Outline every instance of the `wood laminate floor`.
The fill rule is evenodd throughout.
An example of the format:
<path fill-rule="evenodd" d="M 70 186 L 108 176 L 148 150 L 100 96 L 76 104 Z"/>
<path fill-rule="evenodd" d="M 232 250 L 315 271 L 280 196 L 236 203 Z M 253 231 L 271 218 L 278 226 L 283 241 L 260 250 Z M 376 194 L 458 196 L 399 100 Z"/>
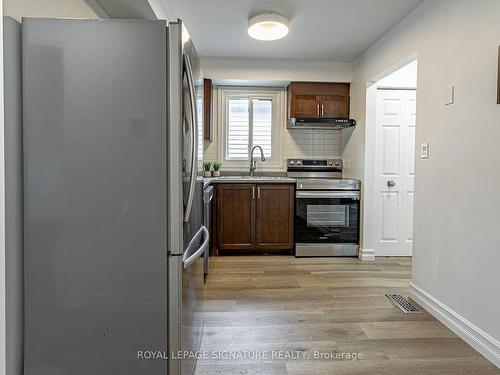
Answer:
<path fill-rule="evenodd" d="M 379 258 L 374 262 L 364 262 L 350 258 L 297 258 L 285 256 L 212 257 L 209 277 L 204 293 L 203 315 L 205 331 L 201 349 L 207 353 L 209 358 L 198 360 L 196 375 L 214 374 L 307 375 L 316 374 L 335 375 L 354 374 L 385 375 L 414 374 L 465 375 L 500 374 L 500 370 L 485 359 L 448 329 L 426 312 L 418 314 L 404 314 L 394 307 L 383 294 L 394 291 L 406 297 L 411 271 L 411 258 Z M 327 355 L 333 352 L 349 354 L 362 353 L 362 359 L 314 359 L 315 355 Z M 237 355 L 241 358 L 226 358 Z M 258 355 L 265 358 L 254 359 Z"/>

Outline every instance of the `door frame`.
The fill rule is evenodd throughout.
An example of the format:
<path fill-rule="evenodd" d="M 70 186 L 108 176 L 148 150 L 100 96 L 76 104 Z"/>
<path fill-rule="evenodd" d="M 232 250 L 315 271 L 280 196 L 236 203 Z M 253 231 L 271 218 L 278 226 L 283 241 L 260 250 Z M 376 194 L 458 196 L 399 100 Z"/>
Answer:
<path fill-rule="evenodd" d="M 375 157 L 377 148 L 376 141 L 376 128 L 377 98 L 378 82 L 416 60 L 418 60 L 418 54 L 414 53 L 366 82 L 366 98 L 365 141 L 364 185 L 362 189 L 363 201 L 363 209 L 361 230 L 362 232 L 362 247 L 359 253 L 359 258 L 364 261 L 374 261 L 376 256 L 387 256 L 384 254 L 376 254 L 375 250 L 377 226 L 372 224 L 377 220 L 377 213 L 375 209 L 376 191 L 376 174 L 375 176 L 376 164 Z M 418 96 L 417 98 L 417 113 L 418 111 Z M 404 257 L 409 255 L 400 255 Z M 397 256 L 392 254 L 390 256 Z"/>

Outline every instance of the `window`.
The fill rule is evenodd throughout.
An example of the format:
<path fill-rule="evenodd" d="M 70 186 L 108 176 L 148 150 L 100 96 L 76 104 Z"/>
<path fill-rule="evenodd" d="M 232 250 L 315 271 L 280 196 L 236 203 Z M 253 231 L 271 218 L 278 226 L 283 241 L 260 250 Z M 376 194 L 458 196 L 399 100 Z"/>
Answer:
<path fill-rule="evenodd" d="M 250 125 L 249 116 L 249 99 L 244 99 L 228 98 L 228 113 L 227 128 L 226 132 L 227 136 L 226 157 L 227 160 L 244 160 L 248 158 L 249 136 Z"/>
<path fill-rule="evenodd" d="M 222 88 L 222 108 L 223 114 L 221 124 L 221 131 L 223 142 L 221 146 L 221 154 L 226 167 L 240 167 L 248 164 L 250 149 L 256 145 L 262 146 L 266 159 L 265 168 L 276 168 L 280 162 L 281 146 L 281 130 L 285 125 L 280 123 L 282 119 L 281 114 L 282 97 L 284 93 L 284 89 L 258 89 L 250 88 L 246 89 Z M 259 155 L 257 149 L 254 154 Z"/>
<path fill-rule="evenodd" d="M 248 160 L 249 150 L 254 145 L 259 145 L 263 148 L 266 158 L 272 159 L 272 127 L 273 123 L 272 112 L 272 99 L 244 98 L 228 98 L 227 142 L 226 155 L 226 160 Z"/>

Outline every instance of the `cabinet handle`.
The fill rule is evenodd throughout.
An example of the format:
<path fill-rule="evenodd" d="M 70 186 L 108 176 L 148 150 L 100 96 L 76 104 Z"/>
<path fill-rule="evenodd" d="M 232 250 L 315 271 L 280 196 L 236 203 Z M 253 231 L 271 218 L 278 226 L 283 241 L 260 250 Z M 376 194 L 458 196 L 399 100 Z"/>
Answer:
<path fill-rule="evenodd" d="M 321 105 L 321 116 L 325 115 L 324 114 L 324 105 Z"/>
<path fill-rule="evenodd" d="M 255 186 L 253 186 L 252 189 L 252 199 L 255 200 Z"/>
<path fill-rule="evenodd" d="M 319 117 L 320 111 L 319 107 L 320 107 L 318 103 L 317 105 L 317 112 L 316 110 L 317 114 L 317 117 Z"/>
<path fill-rule="evenodd" d="M 258 186 L 257 189 L 257 199 L 260 199 L 260 186 Z"/>

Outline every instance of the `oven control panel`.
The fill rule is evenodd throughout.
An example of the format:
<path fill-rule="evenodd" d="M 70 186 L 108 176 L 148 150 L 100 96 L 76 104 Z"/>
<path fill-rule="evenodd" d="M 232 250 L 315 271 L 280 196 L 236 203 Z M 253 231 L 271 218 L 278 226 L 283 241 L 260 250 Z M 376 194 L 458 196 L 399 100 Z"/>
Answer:
<path fill-rule="evenodd" d="M 325 159 L 321 160 L 303 159 L 288 159 L 287 166 L 296 169 L 303 169 L 303 170 L 319 168 L 329 168 L 337 170 L 342 169 L 342 159 Z"/>

